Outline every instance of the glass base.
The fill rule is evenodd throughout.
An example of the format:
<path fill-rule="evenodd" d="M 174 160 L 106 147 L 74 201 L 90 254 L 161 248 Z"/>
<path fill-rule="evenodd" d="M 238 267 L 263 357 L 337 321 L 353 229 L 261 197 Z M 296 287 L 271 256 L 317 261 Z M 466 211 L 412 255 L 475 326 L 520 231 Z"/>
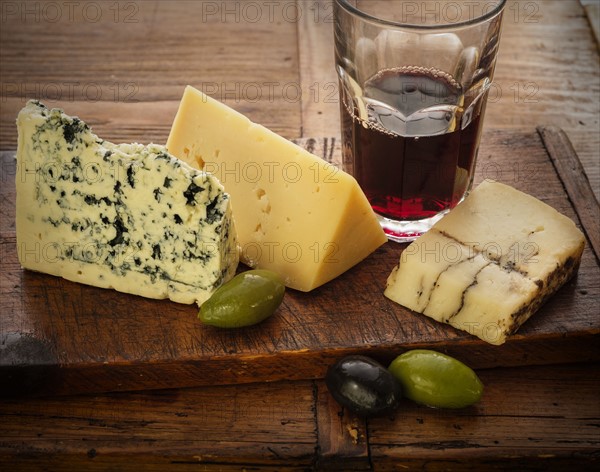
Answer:
<path fill-rule="evenodd" d="M 445 210 L 432 217 L 419 220 L 402 221 L 398 221 L 387 218 L 380 215 L 376 214 L 378 220 L 389 240 L 402 243 L 415 241 L 414 240 L 427 231 L 450 210 Z"/>

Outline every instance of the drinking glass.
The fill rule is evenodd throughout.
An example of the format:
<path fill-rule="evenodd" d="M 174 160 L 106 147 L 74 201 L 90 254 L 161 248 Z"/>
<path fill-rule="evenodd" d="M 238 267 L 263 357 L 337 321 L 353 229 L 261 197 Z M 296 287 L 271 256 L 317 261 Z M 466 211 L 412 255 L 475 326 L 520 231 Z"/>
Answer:
<path fill-rule="evenodd" d="M 334 0 L 335 58 L 340 87 L 341 126 L 344 169 L 354 176 L 366 195 L 389 239 L 401 242 L 410 241 L 423 233 L 465 197 L 471 188 L 488 93 L 492 80 L 499 44 L 502 16 L 505 0 L 432 1 L 382 0 Z"/>

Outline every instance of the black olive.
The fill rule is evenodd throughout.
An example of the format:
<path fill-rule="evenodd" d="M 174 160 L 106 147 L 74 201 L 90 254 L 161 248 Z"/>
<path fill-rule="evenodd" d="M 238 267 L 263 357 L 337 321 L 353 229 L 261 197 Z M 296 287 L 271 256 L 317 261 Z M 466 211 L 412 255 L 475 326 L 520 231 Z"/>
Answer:
<path fill-rule="evenodd" d="M 353 355 L 342 359 L 328 369 L 325 380 L 328 389 L 336 401 L 360 416 L 371 416 L 384 415 L 390 413 L 397 407 L 402 395 L 401 384 L 386 368 L 374 360 L 365 356 Z"/>

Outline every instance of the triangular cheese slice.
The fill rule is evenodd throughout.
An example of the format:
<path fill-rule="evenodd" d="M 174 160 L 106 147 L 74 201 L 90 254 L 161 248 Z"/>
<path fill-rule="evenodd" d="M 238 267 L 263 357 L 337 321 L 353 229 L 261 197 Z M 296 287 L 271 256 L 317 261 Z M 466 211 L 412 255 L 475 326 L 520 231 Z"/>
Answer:
<path fill-rule="evenodd" d="M 289 287 L 303 291 L 309 291 L 331 280 L 361 261 L 387 240 L 364 194 L 353 177 L 262 126 L 252 122 L 246 117 L 227 106 L 188 86 L 185 91 L 167 143 L 168 151 L 193 166 L 210 172 L 218 178 L 231 196 L 235 222 L 241 247 L 241 260 L 252 267 L 273 270 L 282 276 Z"/>

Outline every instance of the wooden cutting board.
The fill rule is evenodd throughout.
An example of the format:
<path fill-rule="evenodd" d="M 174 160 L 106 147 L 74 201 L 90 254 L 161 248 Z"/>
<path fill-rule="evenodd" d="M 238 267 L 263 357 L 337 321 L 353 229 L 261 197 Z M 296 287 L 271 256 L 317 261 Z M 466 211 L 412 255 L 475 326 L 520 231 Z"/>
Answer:
<path fill-rule="evenodd" d="M 349 353 L 365 353 L 386 363 L 408 348 L 431 348 L 447 352 L 477 368 L 600 360 L 598 297 L 600 287 L 598 205 L 573 149 L 562 131 L 552 128 L 540 128 L 534 133 L 492 130 L 485 131 L 479 155 L 476 182 L 491 177 L 536 196 L 576 221 L 588 238 L 579 273 L 502 346 L 494 346 L 397 305 L 383 296 L 385 281 L 406 245 L 387 243 L 359 265 L 310 294 L 288 290 L 283 303 L 275 315 L 261 325 L 237 330 L 220 330 L 202 325 L 197 319 L 197 307 L 157 301 L 73 283 L 56 277 L 22 270 L 17 261 L 14 220 L 15 194 L 15 171 L 14 152 L 3 152 L 0 180 L 0 395 L 57 394 L 164 388 L 295 379 L 321 378 L 333 360 Z M 298 143 L 333 163 L 339 158 L 340 150 L 335 139 L 300 139 Z"/>

